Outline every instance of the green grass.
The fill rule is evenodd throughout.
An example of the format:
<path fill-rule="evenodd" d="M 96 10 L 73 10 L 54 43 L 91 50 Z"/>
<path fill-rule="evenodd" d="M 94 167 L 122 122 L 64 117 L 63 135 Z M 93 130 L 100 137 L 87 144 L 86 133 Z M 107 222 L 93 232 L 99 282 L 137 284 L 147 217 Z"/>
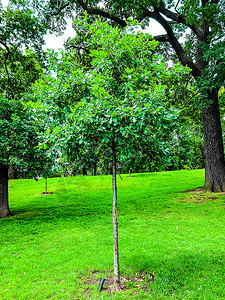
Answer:
<path fill-rule="evenodd" d="M 225 270 L 224 266 L 225 250 L 225 195 L 181 193 L 203 185 L 204 178 L 204 170 L 184 171 L 138 174 L 133 177 L 122 175 L 123 180 L 118 179 L 119 244 L 121 274 L 125 277 L 135 278 L 141 274 L 152 273 L 155 280 L 148 283 L 148 291 L 136 286 L 136 282 L 128 282 L 129 289 L 122 292 L 111 295 L 105 290 L 99 294 L 97 290 L 100 278 L 111 277 L 113 269 L 113 246 L 111 210 L 112 206 L 111 176 L 56 178 L 48 179 L 48 190 L 54 193 L 46 196 L 40 194 L 46 189 L 44 179 L 37 182 L 33 180 L 11 180 L 9 190 L 11 211 L 16 215 L 7 219 L 0 219 L 0 299 L 18 299 L 22 300 L 41 299 L 125 299 L 193 299 L 225 299 Z"/>

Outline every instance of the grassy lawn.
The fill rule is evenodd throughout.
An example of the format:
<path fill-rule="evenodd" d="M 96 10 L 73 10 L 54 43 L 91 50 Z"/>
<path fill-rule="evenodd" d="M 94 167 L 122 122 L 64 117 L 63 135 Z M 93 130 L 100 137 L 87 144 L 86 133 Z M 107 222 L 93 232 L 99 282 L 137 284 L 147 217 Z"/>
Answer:
<path fill-rule="evenodd" d="M 201 192 L 182 192 L 202 186 L 204 179 L 204 170 L 135 174 L 131 178 L 124 174 L 122 182 L 118 177 L 118 197 L 120 264 L 122 278 L 127 278 L 126 289 L 113 295 L 105 288 L 100 294 L 97 289 L 100 278 L 111 278 L 113 269 L 113 246 L 111 210 L 112 206 L 111 176 L 94 176 L 62 178 L 53 178 L 48 180 L 49 191 L 54 193 L 47 195 L 42 195 L 45 189 L 44 179 L 38 181 L 30 180 L 11 180 L 9 184 L 10 208 L 15 215 L 8 219 L 0 219 L 0 299 L 19 299 L 23 300 L 40 299 L 116 299 L 195 299 L 225 299 L 225 270 L 224 266 L 225 250 L 225 195 L 205 194 Z"/>

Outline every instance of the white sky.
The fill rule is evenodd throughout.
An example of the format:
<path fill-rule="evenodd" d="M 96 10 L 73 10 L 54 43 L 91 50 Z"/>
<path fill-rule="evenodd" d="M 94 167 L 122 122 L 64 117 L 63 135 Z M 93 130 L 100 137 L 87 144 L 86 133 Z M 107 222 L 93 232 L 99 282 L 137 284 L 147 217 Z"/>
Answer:
<path fill-rule="evenodd" d="M 74 31 L 72 28 L 72 20 L 67 20 L 67 27 L 63 35 L 59 36 L 57 36 L 53 34 L 47 34 L 45 38 L 46 45 L 43 47 L 44 49 L 51 48 L 57 49 L 62 48 L 64 43 L 67 39 L 67 38 L 75 36 L 74 35 Z M 150 21 L 150 25 L 148 29 L 146 29 L 147 32 L 152 35 L 158 35 L 163 34 L 166 32 L 164 30 L 156 21 L 152 20 Z M 2 3 L 3 7 L 6 7 L 8 3 L 8 0 L 0 0 Z"/>
<path fill-rule="evenodd" d="M 72 28 L 72 20 L 67 20 L 68 24 L 64 34 L 61 36 L 57 36 L 53 34 L 47 34 L 45 38 L 46 44 L 44 47 L 44 49 L 51 48 L 57 49 L 59 48 L 63 48 L 63 43 L 68 39 L 66 38 L 73 37 L 74 35 L 74 31 Z M 151 19 L 149 28 L 145 30 L 147 32 L 152 35 L 158 35 L 165 34 L 165 32 L 164 30 L 156 21 L 152 20 Z"/>
<path fill-rule="evenodd" d="M 1 4 L 2 2 L 3 7 L 7 6 L 8 2 L 8 0 L 0 0 Z"/>

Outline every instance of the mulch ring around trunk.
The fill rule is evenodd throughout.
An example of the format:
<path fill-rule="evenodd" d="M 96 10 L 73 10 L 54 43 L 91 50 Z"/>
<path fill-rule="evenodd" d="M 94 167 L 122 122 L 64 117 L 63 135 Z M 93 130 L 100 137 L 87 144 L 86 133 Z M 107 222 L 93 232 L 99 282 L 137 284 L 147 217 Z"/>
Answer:
<path fill-rule="evenodd" d="M 93 289 L 93 288 L 100 293 L 103 292 L 107 292 L 109 296 L 115 293 L 114 286 L 113 278 L 113 274 L 108 277 L 107 277 L 106 273 L 101 272 L 101 271 L 96 270 L 91 272 L 92 273 L 88 276 L 82 276 L 80 277 L 84 285 L 84 290 L 82 294 L 87 296 L 88 299 L 89 294 Z M 150 293 L 151 291 L 149 287 L 149 283 L 154 282 L 154 275 L 150 273 L 144 272 L 140 272 L 142 273 L 136 273 L 135 276 L 122 276 L 120 277 L 121 285 L 121 292 L 130 292 L 129 295 L 133 295 L 137 294 L 141 290 L 145 292 L 146 293 Z M 98 289 L 100 288 L 101 279 L 104 279 L 104 282 L 101 288 L 102 289 Z"/>
<path fill-rule="evenodd" d="M 43 192 L 42 195 L 48 195 L 53 194 L 53 192 Z"/>

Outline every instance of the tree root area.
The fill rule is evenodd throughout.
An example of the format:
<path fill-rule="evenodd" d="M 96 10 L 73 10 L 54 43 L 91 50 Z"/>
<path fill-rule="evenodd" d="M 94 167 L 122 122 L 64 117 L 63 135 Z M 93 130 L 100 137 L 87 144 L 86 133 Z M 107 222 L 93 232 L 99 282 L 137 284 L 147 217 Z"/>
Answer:
<path fill-rule="evenodd" d="M 53 192 L 43 192 L 42 195 L 48 195 L 53 194 Z"/>
<path fill-rule="evenodd" d="M 150 273 L 142 272 L 140 273 L 136 273 L 135 276 L 120 276 L 120 288 L 121 288 L 120 292 L 125 292 L 130 291 L 129 295 L 133 295 L 137 294 L 141 290 L 145 292 L 146 293 L 150 293 L 151 291 L 149 287 L 149 283 L 154 282 L 154 275 Z M 87 298 L 91 298 L 91 297 L 90 293 L 93 288 L 94 285 L 97 291 L 98 289 L 101 278 L 105 278 L 105 280 L 102 288 L 100 292 L 100 293 L 105 292 L 107 292 L 109 296 L 115 293 L 114 284 L 114 277 L 113 273 L 110 277 L 104 277 L 104 273 L 97 270 L 93 271 L 92 271 L 90 276 L 85 277 L 81 276 L 81 278 L 84 283 L 85 288 L 82 294 L 87 296 Z"/>
<path fill-rule="evenodd" d="M 217 200 L 220 196 L 224 196 L 225 194 L 225 192 L 221 192 L 217 193 L 213 192 L 208 192 L 210 193 L 204 192 L 204 187 L 199 187 L 192 190 L 188 190 L 181 193 L 188 195 L 188 197 L 183 198 L 183 197 L 178 200 L 180 200 L 186 204 L 189 203 L 195 203 L 196 205 L 200 205 L 205 203 Z M 181 200 L 186 200 L 184 201 Z"/>

